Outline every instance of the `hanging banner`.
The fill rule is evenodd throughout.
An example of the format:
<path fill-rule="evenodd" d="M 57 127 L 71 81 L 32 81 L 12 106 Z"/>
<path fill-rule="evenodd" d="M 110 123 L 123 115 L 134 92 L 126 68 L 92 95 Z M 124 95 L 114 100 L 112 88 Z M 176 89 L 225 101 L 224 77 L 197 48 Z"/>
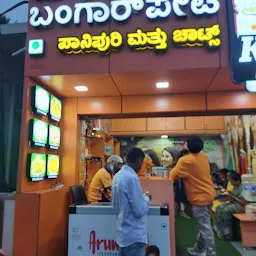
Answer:
<path fill-rule="evenodd" d="M 228 19 L 229 29 L 229 37 L 230 57 L 232 78 L 233 82 L 238 83 L 244 83 L 251 80 L 256 80 L 256 0 L 227 0 Z"/>

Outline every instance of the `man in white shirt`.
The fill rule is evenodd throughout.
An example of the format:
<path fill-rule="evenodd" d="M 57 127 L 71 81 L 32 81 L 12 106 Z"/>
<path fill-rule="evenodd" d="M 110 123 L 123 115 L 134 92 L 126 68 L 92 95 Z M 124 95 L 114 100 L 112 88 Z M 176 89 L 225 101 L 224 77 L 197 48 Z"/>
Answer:
<path fill-rule="evenodd" d="M 143 194 L 139 179 L 137 174 L 141 168 L 145 156 L 142 150 L 138 148 L 132 148 L 127 155 L 127 165 L 123 166 L 119 172 L 115 175 L 112 186 L 112 201 L 117 217 L 117 228 L 116 241 L 120 248 L 119 251 L 119 256 L 145 256 L 145 245 L 148 243 L 147 238 L 147 214 L 149 207 L 149 201 L 151 200 L 151 196 L 148 191 L 143 196 Z"/>

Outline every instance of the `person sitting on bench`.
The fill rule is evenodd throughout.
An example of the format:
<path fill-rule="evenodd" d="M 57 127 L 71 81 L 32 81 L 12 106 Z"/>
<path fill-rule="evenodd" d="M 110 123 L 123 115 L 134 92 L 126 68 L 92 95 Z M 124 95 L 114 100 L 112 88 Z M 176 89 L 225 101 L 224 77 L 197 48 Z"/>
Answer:
<path fill-rule="evenodd" d="M 235 172 L 232 172 L 229 177 L 229 179 L 233 186 L 234 186 L 234 190 L 231 192 L 226 190 L 222 190 L 222 195 L 228 196 L 230 200 L 229 203 L 228 203 L 221 205 L 216 208 L 215 221 L 215 225 L 214 229 L 216 232 L 219 238 L 225 240 L 230 240 L 233 238 L 232 227 L 232 217 L 234 213 L 241 213 L 245 212 L 245 206 L 249 203 L 244 199 L 242 194 L 243 190 L 241 182 L 241 175 Z"/>

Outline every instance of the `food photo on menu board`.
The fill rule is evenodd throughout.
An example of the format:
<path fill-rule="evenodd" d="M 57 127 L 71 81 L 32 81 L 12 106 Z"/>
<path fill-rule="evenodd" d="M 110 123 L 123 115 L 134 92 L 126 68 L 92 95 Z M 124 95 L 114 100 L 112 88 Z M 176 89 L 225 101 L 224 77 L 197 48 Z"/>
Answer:
<path fill-rule="evenodd" d="M 57 178 L 57 177 L 59 173 L 59 156 L 57 155 L 53 155 L 49 154 L 47 157 L 47 178 L 51 179 L 52 178 Z"/>
<path fill-rule="evenodd" d="M 32 88 L 32 90 L 31 105 L 33 113 L 34 113 L 42 115 L 47 115 L 49 112 L 50 96 L 49 92 L 48 92 L 40 86 L 38 85 L 37 85 Z"/>
<path fill-rule="evenodd" d="M 29 135 L 29 140 L 31 144 L 31 146 L 44 147 L 46 146 L 48 138 L 48 124 L 45 122 L 38 119 L 32 119 L 34 120 L 30 120 Z"/>
<path fill-rule="evenodd" d="M 31 181 L 39 181 L 44 180 L 46 173 L 46 156 L 45 154 L 41 154 L 33 153 L 28 155 L 28 179 Z"/>
<path fill-rule="evenodd" d="M 62 106 L 62 101 L 55 97 L 56 96 L 51 95 L 50 100 L 50 118 L 55 121 L 59 122 L 61 118 Z"/>
<path fill-rule="evenodd" d="M 56 126 L 50 124 L 49 127 L 49 131 L 48 144 L 50 149 L 55 149 L 57 150 L 59 148 L 60 144 L 60 128 Z"/>

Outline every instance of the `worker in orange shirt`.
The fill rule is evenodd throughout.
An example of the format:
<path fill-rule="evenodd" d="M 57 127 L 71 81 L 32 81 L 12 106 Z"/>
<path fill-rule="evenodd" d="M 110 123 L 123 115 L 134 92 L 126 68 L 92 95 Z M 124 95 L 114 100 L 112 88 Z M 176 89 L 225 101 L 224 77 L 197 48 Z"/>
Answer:
<path fill-rule="evenodd" d="M 107 163 L 104 168 L 102 168 L 96 172 L 90 184 L 88 192 L 88 201 L 91 202 L 111 202 L 112 196 L 111 188 L 112 186 L 112 179 L 115 173 L 117 173 L 121 168 L 123 164 L 123 161 L 121 157 L 116 155 L 113 155 L 108 158 Z"/>
<path fill-rule="evenodd" d="M 141 177 L 145 177 L 147 172 L 149 171 L 147 170 L 155 166 L 150 158 L 146 155 L 143 161 L 143 163 L 141 168 L 139 172 L 138 171 L 138 176 Z"/>
<path fill-rule="evenodd" d="M 172 180 L 183 179 L 186 191 L 188 201 L 191 203 L 193 215 L 197 222 L 198 228 L 198 232 L 197 241 L 195 245 L 187 250 L 190 255 L 195 255 L 199 256 L 203 255 L 210 256 L 216 256 L 214 236 L 210 218 L 211 210 L 214 198 L 214 191 L 211 178 L 209 161 L 207 155 L 203 151 L 204 143 L 199 136 L 194 135 L 189 137 L 188 142 L 188 148 L 190 152 L 189 154 L 179 159 L 177 165 L 171 170 L 169 178 Z"/>

